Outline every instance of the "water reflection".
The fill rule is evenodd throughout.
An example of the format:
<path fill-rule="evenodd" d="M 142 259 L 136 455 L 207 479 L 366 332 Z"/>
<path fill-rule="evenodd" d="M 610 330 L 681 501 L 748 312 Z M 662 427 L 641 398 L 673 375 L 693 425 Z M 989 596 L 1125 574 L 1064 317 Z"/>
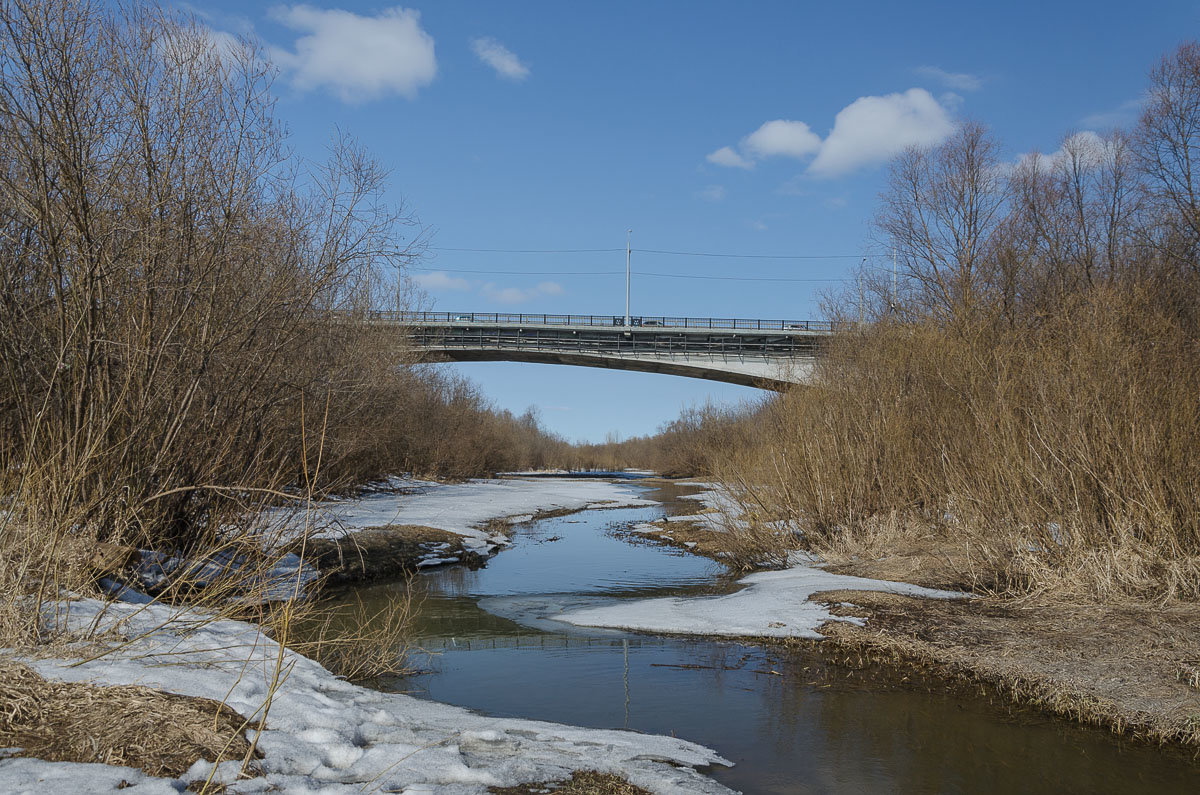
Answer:
<path fill-rule="evenodd" d="M 1122 749 L 1103 732 L 1020 716 L 980 699 L 891 685 L 883 671 L 852 672 L 834 665 L 819 653 L 791 653 L 728 641 L 667 638 L 569 627 L 544 619 L 558 607 L 637 595 L 728 589 L 718 565 L 665 549 L 625 544 L 607 532 L 615 525 L 654 518 L 664 509 L 599 510 L 533 523 L 519 530 L 517 543 L 476 572 L 450 568 L 417 578 L 424 599 L 417 626 L 418 642 L 430 652 L 422 673 L 389 683 L 389 687 L 496 715 L 543 719 L 601 728 L 622 728 L 675 735 L 713 747 L 737 766 L 712 770 L 713 777 L 746 793 L 975 792 L 1200 792 L 1200 764 L 1180 755 L 1144 747 Z M 673 504 L 670 493 L 657 492 L 672 512 L 694 513 L 695 503 Z M 382 596 L 391 586 L 362 589 L 364 601 Z"/>

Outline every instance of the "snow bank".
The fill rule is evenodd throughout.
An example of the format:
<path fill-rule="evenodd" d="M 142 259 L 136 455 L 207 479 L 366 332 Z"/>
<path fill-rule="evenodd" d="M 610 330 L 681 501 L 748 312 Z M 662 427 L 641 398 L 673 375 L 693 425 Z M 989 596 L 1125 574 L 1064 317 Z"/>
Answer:
<path fill-rule="evenodd" d="M 72 603 L 64 620 L 68 628 L 87 627 L 103 613 L 100 626 L 117 626 L 126 636 L 143 636 L 104 658 L 72 667 L 69 660 L 30 660 L 26 662 L 49 679 L 107 684 L 139 684 L 172 692 L 224 701 L 250 720 L 259 719 L 279 659 L 285 676 L 272 700 L 266 727 L 259 740 L 264 777 L 234 781 L 237 764 L 221 764 L 216 778 L 230 784 L 230 792 L 388 792 L 485 793 L 488 786 L 564 778 L 577 768 L 622 773 L 636 784 L 659 793 L 724 793 L 728 790 L 696 772 L 693 767 L 729 763 L 706 748 L 678 739 L 619 731 L 581 729 L 544 722 L 485 717 L 457 707 L 367 689 L 340 680 L 313 661 L 279 647 L 250 624 L 228 620 L 205 622 L 200 615 L 175 612 L 163 605 L 138 606 L 85 600 Z M 180 780 L 154 778 L 128 768 L 22 759 L 0 759 L 0 790 L 12 791 L 173 793 L 208 773 L 212 765 L 198 763 Z"/>
<path fill-rule="evenodd" d="M 480 526 L 492 519 L 513 517 L 528 518 L 536 511 L 556 509 L 578 510 L 589 507 L 652 506 L 658 503 L 640 497 L 626 484 L 590 479 L 540 479 L 473 480 L 463 484 L 446 484 L 406 481 L 414 485 L 401 491 L 377 492 L 349 499 L 327 501 L 314 505 L 314 513 L 306 519 L 300 515 L 291 531 L 296 535 L 308 528 L 313 536 L 337 538 L 366 528 L 395 524 L 421 525 L 445 530 L 463 536 L 465 548 L 485 554 L 507 542 L 503 536 L 490 534 Z"/>
<path fill-rule="evenodd" d="M 568 612 L 554 617 L 559 621 L 581 626 L 627 629 L 660 633 L 752 637 L 823 637 L 815 630 L 826 621 L 837 620 L 861 623 L 857 618 L 832 616 L 825 606 L 809 601 L 811 594 L 836 589 L 869 590 L 935 598 L 966 598 L 967 594 L 925 588 L 909 584 L 832 574 L 804 562 L 787 569 L 754 573 L 738 581 L 746 587 L 734 593 L 715 597 L 661 598 L 620 601 L 613 604 Z"/>

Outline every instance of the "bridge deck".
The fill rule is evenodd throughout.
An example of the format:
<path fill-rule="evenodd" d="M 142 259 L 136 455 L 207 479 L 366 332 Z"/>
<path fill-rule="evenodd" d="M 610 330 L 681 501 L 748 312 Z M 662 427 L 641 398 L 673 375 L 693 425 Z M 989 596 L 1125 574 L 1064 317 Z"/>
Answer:
<path fill-rule="evenodd" d="M 444 325 L 455 326 L 464 325 L 541 326 L 621 329 L 626 328 L 624 316 L 602 315 L 487 313 L 441 312 L 398 312 L 372 311 L 370 315 L 371 320 L 409 325 Z M 629 328 L 668 328 L 676 330 L 778 331 L 789 334 L 803 334 L 807 333 L 824 335 L 843 330 L 844 324 L 836 321 L 808 320 L 774 320 L 735 318 L 706 318 L 659 316 L 635 316 L 630 318 Z"/>
<path fill-rule="evenodd" d="M 841 328 L 833 322 L 633 316 L 627 326 L 623 316 L 429 312 L 372 312 L 370 322 L 401 326 L 426 361 L 488 361 L 503 360 L 567 364 L 668 373 L 781 390 L 805 380 L 821 344 Z"/>

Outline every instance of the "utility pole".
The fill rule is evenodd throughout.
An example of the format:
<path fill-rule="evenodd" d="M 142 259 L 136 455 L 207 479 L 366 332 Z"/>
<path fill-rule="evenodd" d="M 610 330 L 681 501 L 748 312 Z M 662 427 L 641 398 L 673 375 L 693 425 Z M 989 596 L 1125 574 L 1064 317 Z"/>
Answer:
<path fill-rule="evenodd" d="M 625 303 L 625 309 L 624 324 L 627 329 L 630 325 L 630 279 L 631 275 L 630 266 L 630 260 L 631 250 L 630 245 L 632 229 L 627 230 L 627 248 L 626 253 L 627 255 Z"/>
<path fill-rule="evenodd" d="M 892 314 L 895 314 L 897 309 L 897 282 L 896 259 L 896 248 L 893 242 L 892 251 L 892 282 L 891 299 L 889 303 L 889 309 Z"/>

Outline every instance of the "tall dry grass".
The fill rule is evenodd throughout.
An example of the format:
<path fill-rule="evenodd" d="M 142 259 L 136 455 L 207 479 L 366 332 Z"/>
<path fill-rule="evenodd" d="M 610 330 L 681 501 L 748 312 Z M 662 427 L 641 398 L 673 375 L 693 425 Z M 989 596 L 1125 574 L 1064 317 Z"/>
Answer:
<path fill-rule="evenodd" d="M 1099 597 L 1196 598 L 1200 595 L 1200 499 L 1194 487 L 1200 473 L 1200 375 L 1194 343 L 1143 294 L 1102 290 L 1063 304 L 1061 313 L 1015 335 L 1003 327 L 956 335 L 936 326 L 880 325 L 838 342 L 819 367 L 817 384 L 791 393 L 753 419 L 767 429 L 759 444 L 727 459 L 718 471 L 748 510 L 795 518 L 815 549 L 846 548 L 856 537 L 868 546 L 881 525 L 937 530 L 949 545 L 975 550 L 970 570 L 962 573 L 979 587 L 1011 592 L 1040 589 L 1075 590 Z"/>
<path fill-rule="evenodd" d="M 864 270 L 853 288 L 829 301 L 835 316 L 866 321 L 829 344 L 812 382 L 741 417 L 742 445 L 708 447 L 698 435 L 694 454 L 739 501 L 747 517 L 796 522 L 809 547 L 833 556 L 883 555 L 935 544 L 958 582 L 1013 595 L 1045 590 L 1084 599 L 1193 600 L 1200 598 L 1200 240 L 1199 183 L 1191 166 L 1200 156 L 1200 45 L 1192 43 L 1165 57 L 1151 74 L 1145 116 L 1133 131 L 1067 136 L 1055 156 L 1029 155 L 1012 164 L 984 126 L 966 122 L 943 144 L 909 150 L 893 162 L 877 220 L 882 250 L 894 253 L 897 269 Z M 788 534 L 761 533 L 750 540 L 778 553 Z"/>

